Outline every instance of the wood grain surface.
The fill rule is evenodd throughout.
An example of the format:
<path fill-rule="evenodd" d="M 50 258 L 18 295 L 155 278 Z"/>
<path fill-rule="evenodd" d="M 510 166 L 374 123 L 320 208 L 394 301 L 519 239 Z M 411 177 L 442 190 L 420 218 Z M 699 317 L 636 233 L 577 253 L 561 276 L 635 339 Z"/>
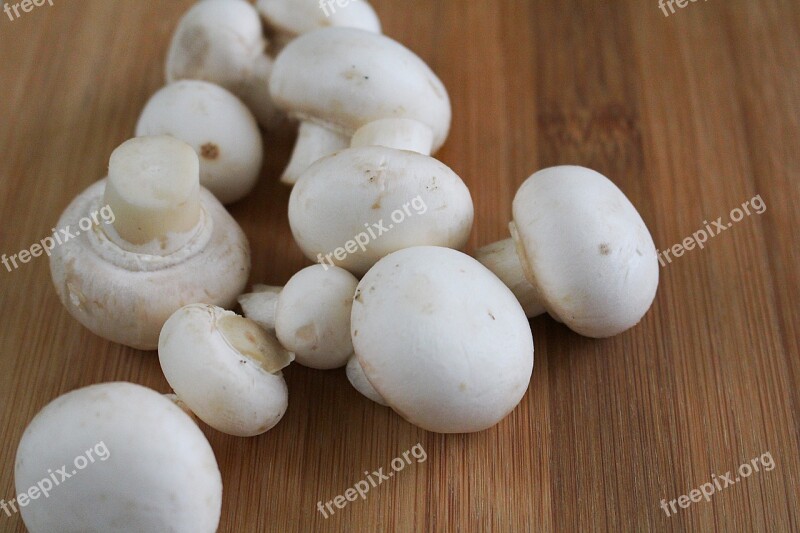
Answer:
<path fill-rule="evenodd" d="M 374 0 L 386 34 L 408 46 L 428 62 L 450 90 L 454 116 L 451 136 L 437 156 L 464 178 L 473 195 L 477 215 L 467 251 L 507 236 L 511 202 L 518 185 L 536 169 L 566 163 L 589 166 L 609 176 L 639 209 L 660 250 L 675 245 L 756 196 L 767 206 L 664 266 L 655 305 L 636 328 L 607 341 L 582 338 L 546 316 L 532 320 L 536 362 L 530 387 L 520 406 L 496 427 L 474 435 L 437 435 L 415 428 L 390 410 L 367 401 L 350 387 L 343 371 L 315 371 L 294 365 L 286 371 L 291 404 L 280 425 L 253 440 L 230 437 L 204 427 L 220 464 L 225 487 L 220 531 L 800 531 L 800 255 L 796 233 L 800 223 L 800 6 L 795 0 L 694 0 L 666 18 L 655 1 L 545 0 Z M 57 0 L 11 21 L 0 12 L 0 253 L 13 254 L 46 237 L 71 199 L 105 173 L 110 152 L 130 136 L 146 99 L 164 83 L 163 66 L 169 38 L 189 0 Z M 69 316 L 56 297 L 44 257 L 10 271 L 0 266 L 0 498 L 13 499 L 14 452 L 25 426 L 44 405 L 62 393 L 94 383 L 123 379 L 168 392 L 155 353 L 138 352 L 97 338 Z M 283 284 L 307 262 L 291 238 L 287 218 L 288 189 L 277 182 L 294 140 L 291 135 L 266 135 L 267 161 L 256 192 L 230 209 L 249 237 L 253 251 L 252 283 Z M 330 500 L 419 442 L 428 455 L 325 520 L 316 504 Z M 766 453 L 774 459 L 772 470 L 763 469 L 670 516 L 660 506 Z M 0 512 L 0 531 L 25 531 L 20 517 Z"/>

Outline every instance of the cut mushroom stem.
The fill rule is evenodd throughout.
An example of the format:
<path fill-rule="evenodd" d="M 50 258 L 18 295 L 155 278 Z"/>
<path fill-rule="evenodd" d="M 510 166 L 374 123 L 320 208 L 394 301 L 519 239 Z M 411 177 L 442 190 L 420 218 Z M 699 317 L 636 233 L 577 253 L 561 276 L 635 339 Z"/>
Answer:
<path fill-rule="evenodd" d="M 279 295 L 283 288 L 279 286 L 255 285 L 252 293 L 243 294 L 238 299 L 245 316 L 256 323 L 267 331 L 275 331 L 276 311 Z"/>
<path fill-rule="evenodd" d="M 389 406 L 386 401 L 374 388 L 368 380 L 364 371 L 354 354 L 347 363 L 346 370 L 346 374 L 349 381 L 354 388 L 365 397 L 383 406 Z"/>
<path fill-rule="evenodd" d="M 476 259 L 489 269 L 509 287 L 519 301 L 528 317 L 534 317 L 545 313 L 546 309 L 540 302 L 540 297 L 537 290 L 526 278 L 513 237 L 481 248 L 475 254 Z"/>
<path fill-rule="evenodd" d="M 178 248 L 191 236 L 190 232 L 198 225 L 201 216 L 199 174 L 199 160 L 193 149 L 187 144 L 172 137 L 164 136 L 134 138 L 124 143 L 112 153 L 109 165 L 109 175 L 103 199 L 116 216 L 112 226 L 121 239 L 134 245 L 144 245 L 153 241 L 167 242 L 172 235 L 184 235 L 183 242 L 173 244 Z"/>
<path fill-rule="evenodd" d="M 433 144 L 433 130 L 424 123 L 411 119 L 398 118 L 396 119 L 381 119 L 368 123 L 357 130 L 351 140 L 350 147 L 373 146 L 381 146 L 420 153 L 424 155 L 431 155 Z"/>
<path fill-rule="evenodd" d="M 300 124 L 297 140 L 290 161 L 281 178 L 282 183 L 293 185 L 299 177 L 311 164 L 328 155 L 348 147 L 351 139 L 347 136 L 312 122 L 305 121 Z"/>

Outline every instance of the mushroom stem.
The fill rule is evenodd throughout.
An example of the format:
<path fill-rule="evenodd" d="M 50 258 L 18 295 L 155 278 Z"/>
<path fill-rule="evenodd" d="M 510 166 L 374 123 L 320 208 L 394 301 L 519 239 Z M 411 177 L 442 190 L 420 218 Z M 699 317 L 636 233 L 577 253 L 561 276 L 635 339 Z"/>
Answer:
<path fill-rule="evenodd" d="M 255 361 L 266 371 L 273 374 L 277 374 L 294 360 L 294 354 L 284 349 L 275 338 L 268 334 L 254 321 L 233 314 L 229 314 L 217 319 L 217 328 L 229 345 L 237 352 Z"/>
<path fill-rule="evenodd" d="M 275 332 L 276 314 L 278 299 L 283 287 L 262 285 L 255 285 L 252 293 L 243 294 L 238 297 L 238 301 L 242 308 L 244 316 L 256 323 L 267 331 L 271 332 Z"/>
<path fill-rule="evenodd" d="M 368 123 L 357 130 L 351 140 L 351 147 L 372 146 L 381 146 L 420 153 L 424 155 L 431 155 L 433 144 L 433 130 L 424 123 L 411 119 L 382 119 Z"/>
<path fill-rule="evenodd" d="M 346 369 L 346 374 L 349 381 L 356 390 L 364 396 L 374 402 L 384 406 L 388 406 L 387 402 L 374 388 L 368 380 L 356 356 L 352 355 L 347 364 Z"/>
<path fill-rule="evenodd" d="M 199 173 L 199 160 L 193 149 L 183 142 L 168 136 L 134 138 L 124 143 L 112 153 L 109 165 L 109 173 L 104 195 L 104 201 L 114 214 L 113 228 L 121 239 L 133 245 L 143 245 L 157 240 L 166 246 L 170 236 L 184 234 L 186 239 L 190 238 L 189 232 L 198 226 L 201 215 Z"/>
<path fill-rule="evenodd" d="M 536 288 L 527 280 L 517 251 L 514 239 L 510 238 L 482 247 L 475 254 L 476 259 L 497 276 L 514 294 L 522 306 L 527 317 L 532 317 L 545 313 L 546 309 L 542 305 Z"/>
<path fill-rule="evenodd" d="M 302 120 L 299 127 L 298 137 L 290 161 L 281 178 L 282 183 L 293 185 L 304 171 L 316 161 L 337 151 L 347 148 L 350 141 L 349 137 L 314 123 Z"/>

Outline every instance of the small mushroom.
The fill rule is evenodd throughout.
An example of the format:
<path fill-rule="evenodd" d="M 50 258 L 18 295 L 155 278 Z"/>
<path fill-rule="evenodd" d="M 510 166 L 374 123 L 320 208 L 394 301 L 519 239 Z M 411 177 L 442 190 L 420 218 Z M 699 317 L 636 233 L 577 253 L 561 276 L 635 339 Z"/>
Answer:
<path fill-rule="evenodd" d="M 61 301 L 74 317 L 98 336 L 136 348 L 149 350 L 157 348 L 159 333 L 164 323 L 174 311 L 189 303 L 207 303 L 226 307 L 232 305 L 246 284 L 250 268 L 250 253 L 246 237 L 238 225 L 214 196 L 199 185 L 199 164 L 197 155 L 189 145 L 171 136 L 133 138 L 122 145 L 111 154 L 108 178 L 95 183 L 77 197 L 62 214 L 57 227 L 68 236 L 52 250 L 50 261 L 52 279 Z M 104 224 L 84 224 L 106 211 L 112 214 Z"/>
<path fill-rule="evenodd" d="M 280 50 L 299 35 L 330 26 L 337 27 L 352 27 L 375 33 L 381 33 L 381 26 L 379 18 L 370 4 L 365 0 L 353 0 L 345 7 L 336 4 L 336 0 L 257 0 L 256 7 L 264 19 L 274 48 Z"/>
<path fill-rule="evenodd" d="M 530 317 L 546 312 L 582 335 L 600 338 L 613 336 L 635 326 L 651 306 L 657 289 L 659 273 L 655 245 L 642 218 L 623 192 L 606 177 L 590 169 L 576 166 L 559 166 L 542 170 L 532 175 L 522 184 L 513 202 L 513 222 L 509 224 L 512 238 L 481 248 L 475 256 L 511 288 Z"/>
<path fill-rule="evenodd" d="M 378 261 L 359 283 L 353 305 L 351 323 L 353 344 L 358 361 L 369 383 L 388 405 L 410 422 L 427 430 L 444 433 L 457 433 L 481 431 L 496 424 L 515 408 L 527 389 L 533 366 L 533 340 L 525 313 L 511 291 L 494 275 L 474 259 L 460 252 L 446 248 L 424 246 L 409 248 L 395 252 Z"/>
<path fill-rule="evenodd" d="M 259 435 L 274 427 L 282 418 L 288 406 L 288 390 L 281 371 L 294 359 L 277 341 L 254 322 L 218 307 L 202 304 L 190 304 L 176 311 L 165 323 L 160 335 L 158 351 L 161 367 L 167 380 L 179 399 L 197 416 L 212 427 L 224 433 L 243 437 Z"/>
<path fill-rule="evenodd" d="M 193 420 L 171 401 L 159 393 L 138 385 L 117 382 L 94 385 L 70 392 L 56 399 L 39 412 L 24 432 L 16 454 L 15 479 L 17 494 L 27 493 L 33 501 L 20 509 L 24 523 L 31 533 L 62 531 L 125 532 L 154 531 L 184 533 L 211 533 L 217 530 L 221 512 L 222 492 L 221 476 L 211 446 Z"/>
<path fill-rule="evenodd" d="M 292 185 L 304 170 L 323 157 L 350 145 L 351 138 L 362 126 L 384 119 L 412 119 L 431 129 L 432 143 L 429 152 L 435 151 L 444 143 L 449 131 L 451 116 L 450 100 L 444 85 L 418 56 L 400 44 L 385 36 L 353 28 L 326 28 L 302 35 L 290 43 L 277 57 L 270 80 L 270 92 L 276 105 L 291 117 L 300 120 L 300 131 L 291 160 L 281 180 Z M 398 123 L 388 122 L 382 126 L 395 127 Z M 381 127 L 380 122 L 371 128 Z"/>
<path fill-rule="evenodd" d="M 412 246 L 429 245 L 460 248 L 465 245 L 472 227 L 474 212 L 469 190 L 457 174 L 434 158 L 418 153 L 381 146 L 364 146 L 343 150 L 314 163 L 302 174 L 292 190 L 289 203 L 289 221 L 294 238 L 306 256 L 313 261 L 342 267 L 361 276 L 381 258 L 392 252 Z"/>
<path fill-rule="evenodd" d="M 332 369 L 344 366 L 353 353 L 353 347 L 350 335 L 350 316 L 353 298 L 358 281 L 352 274 L 340 268 L 315 265 L 303 269 L 293 276 L 284 287 L 256 286 L 253 293 L 242 295 L 239 300 L 245 315 L 266 329 L 275 331 L 278 339 L 285 348 L 294 353 L 299 364 L 316 369 Z"/>
<path fill-rule="evenodd" d="M 256 9 L 246 0 L 204 0 L 194 4 L 184 15 L 179 22 L 172 39 L 166 62 L 166 78 L 169 83 L 182 79 L 195 79 L 208 81 L 224 87 L 239 97 L 251 110 L 260 124 L 266 128 L 275 128 L 282 124 L 281 114 L 277 111 L 270 98 L 268 86 L 273 64 L 272 60 L 265 52 L 267 42 L 263 35 L 261 19 Z"/>
<path fill-rule="evenodd" d="M 235 96 L 224 88 L 208 82 L 196 80 L 181 80 L 166 86 L 152 96 L 141 114 L 136 129 L 136 136 L 171 135 L 185 142 L 194 148 L 200 159 L 200 184 L 210 190 L 223 204 L 232 203 L 246 196 L 255 185 L 260 174 L 263 158 L 263 143 L 255 118 L 244 104 Z"/>
<path fill-rule="evenodd" d="M 365 397 L 383 406 L 388 406 L 386 401 L 374 388 L 369 382 L 357 358 L 354 354 L 349 360 L 346 367 L 346 374 L 349 381 L 354 388 Z"/>

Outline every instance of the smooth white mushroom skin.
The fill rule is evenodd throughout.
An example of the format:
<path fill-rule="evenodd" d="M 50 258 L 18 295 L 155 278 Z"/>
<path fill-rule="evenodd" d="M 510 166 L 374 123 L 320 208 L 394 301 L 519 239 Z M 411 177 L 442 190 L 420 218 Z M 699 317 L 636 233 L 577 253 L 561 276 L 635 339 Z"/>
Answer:
<path fill-rule="evenodd" d="M 371 5 L 365 0 L 354 0 L 343 8 L 334 2 L 332 6 L 323 4 L 318 0 L 257 0 L 256 7 L 263 17 L 271 34 L 271 38 L 275 40 L 279 50 L 299 35 L 330 26 L 339 27 L 352 27 L 375 33 L 381 33 L 381 25 L 377 15 Z"/>
<path fill-rule="evenodd" d="M 442 82 L 418 56 L 400 44 L 385 36 L 357 29 L 340 27 L 323 29 L 302 35 L 290 43 L 277 57 L 270 80 L 270 93 L 276 105 L 298 121 L 312 123 L 331 132 L 350 138 L 364 125 L 382 119 L 413 119 L 429 127 L 434 135 L 430 152 L 435 152 L 446 141 L 451 121 L 451 107 L 448 94 Z M 306 142 L 322 145 L 317 135 L 299 139 L 295 149 L 299 154 L 315 153 L 302 145 Z M 299 162 L 290 167 L 292 173 L 282 178 L 289 184 L 303 168 Z"/>
<path fill-rule="evenodd" d="M 259 435 L 274 427 L 282 418 L 288 406 L 288 389 L 280 370 L 289 364 L 293 357 L 273 338 L 253 322 L 218 307 L 201 304 L 191 304 L 176 311 L 163 326 L 159 341 L 159 358 L 165 377 L 177 395 L 200 419 L 221 432 L 244 437 Z"/>
<path fill-rule="evenodd" d="M 268 330 L 274 328 L 278 339 L 285 348 L 294 353 L 299 364 L 316 369 L 332 369 L 344 366 L 354 351 L 350 335 L 350 317 L 353 297 L 359 280 L 342 268 L 314 265 L 303 269 L 293 276 L 283 288 L 273 288 L 257 287 L 258 292 L 241 296 L 239 300 L 246 316 L 255 320 Z"/>
<path fill-rule="evenodd" d="M 431 245 L 459 248 L 464 246 L 471 230 L 474 214 L 470 193 L 463 181 L 448 167 L 434 158 L 411 152 L 376 146 L 346 149 L 318 161 L 305 171 L 292 190 L 289 205 L 289 221 L 294 238 L 306 256 L 313 261 L 340 266 L 357 275 L 363 274 L 381 258 L 392 252 L 412 246 Z"/>
<path fill-rule="evenodd" d="M 361 280 L 354 301 L 351 320 L 352 336 L 356 356 L 369 382 L 393 409 L 410 422 L 427 430 L 444 433 L 460 433 L 480 431 L 495 425 L 515 408 L 527 389 L 533 366 L 533 339 L 525 313 L 511 291 L 491 272 L 471 257 L 452 249 L 436 247 L 412 247 L 390 254 L 378 262 Z"/>
<path fill-rule="evenodd" d="M 152 531 L 184 533 L 212 533 L 217 530 L 221 512 L 222 490 L 221 476 L 211 447 L 194 421 L 169 399 L 154 391 L 138 385 L 117 382 L 94 385 L 73 391 L 57 398 L 38 413 L 24 432 L 16 454 L 15 479 L 16 493 L 26 493 L 53 473 L 59 484 L 52 483 L 47 497 L 40 493 L 38 498 L 20 509 L 25 526 L 32 533 L 67 532 L 131 532 Z M 65 464 L 68 477 L 65 481 L 54 470 Z M 80 455 L 85 468 L 77 469 L 76 460 Z"/>
<path fill-rule="evenodd" d="M 355 389 L 365 397 L 382 406 L 387 406 L 386 400 L 379 394 L 369 382 L 355 355 L 353 355 L 348 362 L 346 368 L 346 373 L 348 380 Z"/>
<path fill-rule="evenodd" d="M 350 143 L 350 137 L 311 122 L 300 122 L 297 140 L 289 162 L 281 177 L 282 182 L 289 185 L 293 185 L 304 171 L 313 163 L 326 156 L 348 147 Z"/>
<path fill-rule="evenodd" d="M 260 174 L 263 158 L 263 142 L 255 118 L 245 105 L 234 95 L 222 87 L 201 80 L 182 80 L 166 86 L 152 96 L 140 115 L 136 129 L 136 136 L 170 135 L 190 145 L 198 155 L 200 168 L 200 184 L 208 189 L 224 204 L 232 203 L 246 196 L 255 185 Z"/>
<path fill-rule="evenodd" d="M 244 0 L 204 0 L 194 4 L 184 15 L 179 22 L 172 39 L 166 62 L 166 78 L 169 83 L 182 79 L 195 79 L 208 81 L 224 87 L 239 97 L 251 110 L 261 125 L 268 128 L 282 124 L 281 116 L 272 103 L 268 88 L 273 63 L 265 53 L 266 43 L 259 14 L 251 4 Z"/>
<path fill-rule="evenodd" d="M 636 325 L 651 306 L 657 290 L 659 274 L 656 249 L 651 236 L 642 218 L 623 192 L 606 177 L 590 169 L 576 166 L 559 166 L 539 171 L 526 180 L 517 193 L 513 203 L 512 236 L 524 276 L 536 294 L 540 295 L 540 303 L 556 319 L 563 322 L 573 330 L 588 337 L 604 338 L 618 334 Z M 518 278 L 518 267 L 514 266 L 497 272 L 502 279 Z M 524 282 L 511 285 L 524 288 Z"/>
<path fill-rule="evenodd" d="M 106 339 L 139 349 L 150 350 L 157 348 L 159 334 L 164 323 L 176 310 L 190 303 L 206 303 L 227 307 L 233 305 L 246 284 L 250 269 L 250 253 L 247 239 L 238 225 L 216 198 L 204 188 L 198 189 L 199 221 L 191 231 L 178 234 L 168 231 L 180 217 L 173 216 L 173 211 L 183 212 L 185 205 L 173 205 L 172 201 L 159 203 L 162 197 L 178 198 L 182 195 L 162 194 L 162 187 L 150 179 L 161 172 L 144 166 L 142 187 L 136 188 L 136 176 L 128 175 L 110 196 L 106 194 L 108 180 L 99 181 L 80 194 L 64 211 L 56 228 L 70 228 L 71 235 L 52 250 L 50 258 L 51 276 L 60 300 L 75 318 L 94 333 Z M 126 241 L 115 229 L 126 228 L 125 234 L 139 235 L 136 224 L 148 212 L 154 214 L 144 235 L 162 234 L 148 243 L 134 244 Z M 116 208 L 114 225 L 100 223 L 85 231 L 78 230 L 82 222 L 103 209 L 106 200 Z M 181 143 L 194 161 L 194 183 L 198 188 L 197 157 L 189 146 Z M 168 144 L 181 142 L 168 137 L 134 139 L 137 147 L 142 140 L 161 140 Z M 126 166 L 129 171 L 136 168 L 135 161 Z M 193 189 L 182 186 L 179 192 Z M 161 213 L 167 220 L 159 223 Z M 188 194 L 189 201 L 194 201 L 194 195 Z"/>

